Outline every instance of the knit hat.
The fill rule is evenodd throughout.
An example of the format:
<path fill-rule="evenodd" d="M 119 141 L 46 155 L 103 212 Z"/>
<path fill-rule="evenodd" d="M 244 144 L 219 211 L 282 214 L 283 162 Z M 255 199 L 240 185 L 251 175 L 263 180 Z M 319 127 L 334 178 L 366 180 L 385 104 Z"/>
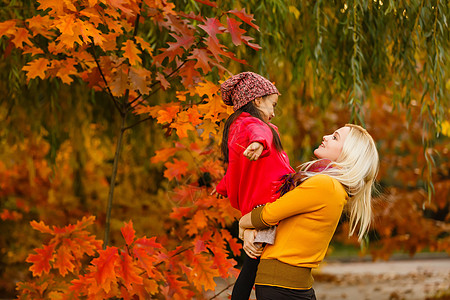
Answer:
<path fill-rule="evenodd" d="M 221 86 L 221 92 L 222 98 L 225 104 L 233 107 L 234 111 L 238 110 L 238 109 L 257 98 L 273 94 L 280 94 L 275 86 L 269 80 L 258 74 L 251 72 L 244 72 L 233 76 L 226 80 Z"/>

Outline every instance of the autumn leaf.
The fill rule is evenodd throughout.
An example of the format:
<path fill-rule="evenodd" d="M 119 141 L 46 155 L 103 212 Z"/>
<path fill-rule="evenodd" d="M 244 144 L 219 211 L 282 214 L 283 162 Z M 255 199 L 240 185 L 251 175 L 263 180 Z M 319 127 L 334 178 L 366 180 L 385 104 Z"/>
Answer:
<path fill-rule="evenodd" d="M 179 149 L 177 148 L 162 148 L 164 149 L 156 150 L 155 156 L 152 157 L 150 161 L 153 163 L 164 162 L 168 160 L 168 158 L 172 157 L 175 153 L 179 151 Z"/>
<path fill-rule="evenodd" d="M 107 0 L 107 3 L 113 7 L 120 10 L 129 16 L 134 16 L 135 14 L 131 9 L 124 6 L 125 5 L 129 2 L 128 1 L 122 0 Z"/>
<path fill-rule="evenodd" d="M 217 41 L 214 39 L 210 37 L 208 37 L 206 41 L 206 45 L 208 46 L 208 50 L 211 52 L 218 62 L 223 62 L 223 61 L 220 56 L 220 55 L 224 56 L 229 57 L 228 53 L 226 52 L 222 49 L 222 45 Z"/>
<path fill-rule="evenodd" d="M 252 22 L 254 19 L 252 14 L 248 14 L 245 12 L 245 8 L 244 7 L 241 11 L 235 10 L 231 10 L 227 12 L 230 13 L 234 15 L 246 23 L 254 28 L 259 31 L 259 26 L 258 26 Z"/>
<path fill-rule="evenodd" d="M 139 54 L 141 54 L 140 50 L 137 47 L 135 43 L 131 40 L 127 40 L 124 44 L 121 49 L 122 50 L 124 51 L 123 56 L 124 57 L 128 59 L 131 65 L 141 64 L 142 62 L 141 58 L 140 58 Z"/>
<path fill-rule="evenodd" d="M 120 276 L 124 283 L 127 288 L 127 289 L 131 289 L 131 284 L 135 283 L 136 284 L 142 284 L 143 282 L 143 278 L 138 275 L 143 271 L 137 267 L 133 261 L 132 257 L 125 251 L 124 250 L 121 254 L 118 265 L 118 275 Z"/>
<path fill-rule="evenodd" d="M 18 28 L 15 33 L 13 38 L 12 41 L 17 48 L 24 48 L 23 43 L 25 43 L 29 45 L 32 45 L 32 43 L 29 39 L 29 33 L 27 29 L 22 28 Z"/>
<path fill-rule="evenodd" d="M 131 220 L 127 223 L 124 224 L 126 225 L 121 228 L 121 232 L 125 240 L 127 245 L 130 246 L 133 242 L 135 238 L 135 230 L 134 230 L 132 221 Z"/>
<path fill-rule="evenodd" d="M 156 80 L 158 80 L 160 82 L 161 86 L 164 89 L 162 90 L 166 90 L 170 87 L 170 83 L 162 73 L 158 72 L 157 71 Z"/>
<path fill-rule="evenodd" d="M 115 266 L 118 260 L 119 254 L 118 256 L 118 251 L 116 247 L 109 247 L 105 250 L 98 250 L 99 257 L 92 260 L 91 264 L 95 267 L 95 274 L 94 276 L 98 285 L 101 286 L 104 291 L 108 293 L 111 289 L 111 283 L 116 282 L 117 278 L 116 277 Z"/>
<path fill-rule="evenodd" d="M 34 264 L 29 268 L 33 275 L 34 276 L 38 276 L 42 275 L 43 271 L 45 273 L 47 273 L 50 271 L 51 267 L 50 262 L 54 260 L 53 257 L 54 245 L 45 245 L 44 244 L 43 249 L 37 248 L 33 250 L 38 253 L 36 254 L 30 254 L 25 261 Z"/>
<path fill-rule="evenodd" d="M 214 2 L 212 2 L 208 0 L 195 0 L 195 1 L 209 6 L 214 7 L 216 8 L 217 6 L 218 5 Z"/>
<path fill-rule="evenodd" d="M 50 8 L 50 13 L 48 14 L 56 15 L 54 14 L 58 15 L 62 14 L 64 10 L 64 1 L 58 0 L 38 0 L 38 1 L 40 4 L 38 8 L 40 10 L 46 11 L 46 10 Z"/>
<path fill-rule="evenodd" d="M 170 42 L 167 43 L 169 46 L 166 51 L 174 51 L 181 47 L 187 50 L 192 46 L 195 40 L 195 37 L 191 35 L 184 35 L 180 36 L 172 33 L 170 35 L 176 39 L 176 43 Z"/>
<path fill-rule="evenodd" d="M 220 87 L 220 86 L 212 82 L 208 81 L 201 81 L 203 82 L 199 82 L 197 86 L 195 88 L 196 93 L 200 96 L 202 96 L 206 95 L 209 99 L 213 98 L 213 96 L 218 94 Z"/>
<path fill-rule="evenodd" d="M 180 108 L 178 105 L 172 105 L 166 107 L 162 110 L 159 110 L 158 113 L 157 122 L 161 124 L 167 123 L 171 123 L 176 116 Z"/>
<path fill-rule="evenodd" d="M 240 28 L 240 24 L 242 24 L 242 22 L 240 22 L 232 18 L 228 17 L 227 18 L 227 23 L 228 27 L 227 29 L 231 36 L 233 44 L 237 46 L 242 44 L 242 38 L 241 36 L 246 32 L 244 29 Z"/>
<path fill-rule="evenodd" d="M 13 34 L 15 32 L 16 20 L 7 20 L 9 21 L 0 22 L 0 37 L 4 35 L 9 36 Z"/>
<path fill-rule="evenodd" d="M 218 277 L 220 275 L 217 269 L 213 267 L 213 264 L 210 259 L 206 257 L 201 254 L 191 254 L 190 258 L 192 269 L 191 276 L 196 279 L 192 281 L 199 291 L 203 288 L 206 290 L 214 290 L 216 286 L 214 279 L 214 277 Z"/>
<path fill-rule="evenodd" d="M 54 266 L 55 268 L 59 269 L 60 274 L 64 277 L 69 273 L 67 272 L 73 272 L 75 265 L 74 267 L 73 261 L 75 260 L 72 254 L 71 253 L 70 249 L 65 246 L 60 246 L 62 247 L 59 247 L 56 253 L 55 261 Z"/>
<path fill-rule="evenodd" d="M 21 69 L 27 72 L 27 77 L 28 79 L 32 79 L 38 77 L 42 79 L 46 78 L 45 77 L 45 72 L 48 68 L 49 62 L 47 59 L 43 58 L 39 58 L 30 62 Z"/>
<path fill-rule="evenodd" d="M 175 158 L 173 163 L 169 162 L 168 162 L 163 165 L 167 168 L 164 172 L 164 176 L 170 180 L 174 179 L 175 178 L 180 181 L 181 177 L 187 173 L 189 164 L 185 161 L 181 161 Z"/>
<path fill-rule="evenodd" d="M 54 233 L 54 231 L 50 229 L 50 227 L 46 225 L 45 224 L 43 221 L 41 221 L 38 223 L 34 220 L 30 222 L 30 224 L 34 229 L 39 231 L 43 233 L 47 233 L 52 234 Z"/>
<path fill-rule="evenodd" d="M 217 18 L 207 18 L 205 24 L 206 25 L 198 25 L 198 27 L 202 28 L 214 41 L 218 41 L 217 36 L 217 34 L 220 34 L 224 32 L 226 28 L 223 25 Z"/>
<path fill-rule="evenodd" d="M 182 219 L 182 218 L 187 216 L 191 210 L 193 208 L 187 207 L 175 207 L 171 209 L 173 210 L 172 211 L 169 216 L 174 219 Z"/>
<path fill-rule="evenodd" d="M 205 49 L 194 49 L 188 59 L 193 59 L 197 60 L 197 62 L 194 67 L 194 68 L 198 69 L 202 69 L 202 70 L 205 74 L 211 70 L 209 63 L 211 59 L 209 58 L 208 53 Z"/>
<path fill-rule="evenodd" d="M 148 84 L 149 83 L 149 79 L 152 73 L 148 70 L 139 66 L 132 66 L 130 69 L 129 76 L 130 82 L 133 89 L 138 91 L 142 94 L 144 95 L 149 93 L 150 92 L 150 88 Z"/>

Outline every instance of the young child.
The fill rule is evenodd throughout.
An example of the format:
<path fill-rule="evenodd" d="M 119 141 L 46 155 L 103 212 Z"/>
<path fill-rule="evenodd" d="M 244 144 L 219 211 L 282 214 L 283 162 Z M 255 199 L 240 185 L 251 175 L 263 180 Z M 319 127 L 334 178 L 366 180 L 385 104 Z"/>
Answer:
<path fill-rule="evenodd" d="M 224 159 L 228 166 L 225 175 L 216 188 L 217 193 L 229 198 L 232 206 L 240 211 L 244 215 L 251 211 L 256 207 L 276 200 L 279 196 L 278 190 L 280 183 L 280 178 L 287 174 L 295 172 L 289 163 L 288 158 L 282 147 L 277 127 L 269 122 L 275 116 L 274 109 L 277 104 L 279 92 L 275 86 L 268 80 L 260 75 L 250 72 L 244 72 L 233 76 L 224 82 L 221 86 L 221 93 L 224 103 L 233 107 L 234 112 L 226 121 L 221 145 Z M 241 272 L 234 286 L 231 300 L 242 299 L 248 300 L 254 283 L 259 259 L 251 259 L 244 252 L 244 260 Z"/>

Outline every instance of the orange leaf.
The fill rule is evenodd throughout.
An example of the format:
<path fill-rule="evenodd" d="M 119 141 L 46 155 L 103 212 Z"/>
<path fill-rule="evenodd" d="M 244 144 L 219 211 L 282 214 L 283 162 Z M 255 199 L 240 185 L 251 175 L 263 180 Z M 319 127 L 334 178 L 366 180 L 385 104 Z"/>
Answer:
<path fill-rule="evenodd" d="M 43 58 L 39 58 L 30 62 L 21 69 L 27 72 L 27 77 L 28 79 L 32 79 L 38 77 L 42 79 L 46 78 L 45 77 L 45 72 L 48 68 L 49 62 L 47 59 Z"/>
<path fill-rule="evenodd" d="M 158 111 L 158 113 L 157 122 L 161 124 L 167 123 L 171 123 L 172 121 L 176 116 L 180 108 L 178 105 L 170 105 L 172 106 L 168 106 L 163 110 Z"/>
<path fill-rule="evenodd" d="M 188 136 L 187 131 L 194 131 L 195 129 L 195 128 L 191 123 L 187 122 L 178 121 L 174 123 L 172 123 L 170 127 L 175 129 L 177 130 L 177 134 L 180 139 L 186 138 Z M 184 112 L 182 113 L 186 114 L 186 112 Z"/>
<path fill-rule="evenodd" d="M 4 35 L 6 35 L 8 36 L 14 33 L 15 31 L 16 21 L 14 20 L 7 20 L 9 21 L 1 22 L 0 23 L 0 37 Z"/>
<path fill-rule="evenodd" d="M 188 170 L 187 167 L 188 167 L 188 163 L 184 161 L 179 161 L 179 160 L 175 158 L 173 163 L 169 162 L 163 165 L 167 168 L 164 172 L 164 176 L 170 180 L 174 178 L 180 180 L 182 176 L 186 174 Z"/>
<path fill-rule="evenodd" d="M 170 218 L 176 219 L 180 219 L 188 215 L 191 209 L 190 207 L 174 207 L 172 210 L 171 215 L 170 213 Z"/>
<path fill-rule="evenodd" d="M 154 156 L 151 159 L 151 163 L 165 162 L 177 152 L 181 149 L 175 148 L 162 148 L 164 149 L 154 151 L 156 152 Z"/>
<path fill-rule="evenodd" d="M 59 15 L 63 13 L 64 9 L 64 1 L 58 0 L 38 0 L 38 1 L 40 4 L 41 5 L 37 8 L 40 10 L 46 11 L 49 7 L 50 9 L 50 10 L 49 14 L 52 15 L 56 14 Z"/>
<path fill-rule="evenodd" d="M 124 45 L 124 46 L 120 49 L 124 51 L 123 57 L 128 58 L 129 61 L 131 65 L 134 65 L 138 63 L 142 63 L 142 61 L 139 55 L 141 53 L 139 49 L 137 49 L 137 47 L 135 43 L 131 40 L 127 40 Z"/>
<path fill-rule="evenodd" d="M 39 231 L 43 233 L 55 234 L 54 233 L 54 231 L 42 221 L 41 220 L 38 224 L 36 221 L 31 221 L 30 224 L 34 229 Z"/>
<path fill-rule="evenodd" d="M 49 272 L 51 268 L 50 261 L 53 261 L 53 257 L 54 245 L 44 245 L 43 249 L 41 249 L 37 248 L 33 250 L 38 253 L 36 254 L 30 254 L 25 261 L 34 264 L 29 268 L 30 270 L 33 274 L 33 276 L 39 276 L 43 273 L 41 272 L 47 273 Z"/>
<path fill-rule="evenodd" d="M 150 87 L 148 86 L 150 75 L 151 77 L 151 72 L 145 68 L 133 66 L 130 69 L 129 77 L 131 85 L 133 89 L 133 90 L 137 90 L 142 94 L 148 94 L 150 91 Z"/>
<path fill-rule="evenodd" d="M 143 278 L 138 275 L 143 271 L 140 268 L 136 267 L 136 266 L 131 257 L 126 251 L 125 251 L 121 253 L 121 258 L 119 261 L 118 275 L 123 279 L 125 286 L 129 289 L 131 289 L 131 284 L 133 283 L 138 284 L 142 284 L 143 282 Z"/>
<path fill-rule="evenodd" d="M 124 238 L 128 246 L 132 244 L 135 238 L 135 231 L 133 228 L 133 224 L 131 220 L 127 223 L 125 223 L 125 226 L 121 228 L 121 231 Z"/>
<path fill-rule="evenodd" d="M 189 255 L 191 253 L 188 253 L 189 260 L 191 261 L 192 271 L 190 276 L 194 278 L 192 281 L 197 288 L 197 289 L 201 291 L 202 287 L 206 290 L 212 290 L 216 287 L 216 283 L 214 281 L 214 277 L 218 277 L 219 273 L 217 269 L 213 267 L 213 262 L 207 257 L 201 254 L 195 255 Z"/>
<path fill-rule="evenodd" d="M 71 253 L 70 249 L 64 246 L 62 246 L 57 250 L 56 257 L 54 267 L 58 269 L 59 269 L 60 274 L 64 277 L 69 272 L 73 272 L 75 266 L 72 262 L 75 260 Z"/>
<path fill-rule="evenodd" d="M 94 276 L 98 285 L 101 286 L 104 291 L 108 293 L 111 289 L 111 283 L 112 283 L 117 281 L 115 269 L 115 266 L 118 259 L 118 251 L 116 247 L 109 247 L 105 250 L 98 250 L 99 257 L 92 260 L 92 265 L 96 267 L 96 270 Z"/>
<path fill-rule="evenodd" d="M 32 42 L 28 39 L 29 34 L 28 30 L 23 28 L 18 28 L 14 35 L 14 37 L 12 40 L 12 41 L 17 48 L 23 48 L 23 43 L 25 43 L 29 45 L 32 45 Z"/>
<path fill-rule="evenodd" d="M 170 82 L 168 81 L 167 80 L 164 75 L 159 72 L 157 72 L 156 79 L 157 80 L 159 81 L 163 89 L 164 90 L 165 90 L 170 87 Z"/>

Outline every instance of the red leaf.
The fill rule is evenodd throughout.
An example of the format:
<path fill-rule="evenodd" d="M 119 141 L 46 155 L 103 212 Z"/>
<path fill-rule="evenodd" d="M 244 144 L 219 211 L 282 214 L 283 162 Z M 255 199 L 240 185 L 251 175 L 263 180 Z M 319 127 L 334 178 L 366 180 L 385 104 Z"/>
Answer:
<path fill-rule="evenodd" d="M 207 18 L 205 25 L 199 25 L 197 26 L 201 28 L 206 32 L 207 32 L 209 36 L 213 38 L 215 40 L 217 40 L 217 34 L 220 34 L 224 32 L 226 28 L 223 25 L 218 19 L 214 18 Z"/>
<path fill-rule="evenodd" d="M 168 81 L 167 80 L 164 75 L 159 72 L 157 72 L 156 79 L 157 80 L 159 81 L 163 89 L 163 90 L 167 90 L 170 86 L 170 82 Z"/>
<path fill-rule="evenodd" d="M 74 267 L 73 261 L 75 260 L 72 254 L 71 253 L 70 249 L 64 246 L 61 246 L 57 251 L 54 267 L 58 269 L 59 269 L 60 274 L 64 277 L 69 272 L 73 272 L 75 265 Z"/>
<path fill-rule="evenodd" d="M 121 232 L 128 246 L 132 244 L 135 238 L 135 231 L 133 228 L 133 224 L 131 220 L 127 223 L 125 223 L 125 226 L 121 228 Z"/>
<path fill-rule="evenodd" d="M 43 249 L 39 249 L 39 248 L 33 250 L 38 253 L 36 254 L 30 254 L 25 261 L 34 264 L 29 268 L 30 270 L 33 274 L 33 276 L 39 276 L 43 273 L 41 272 L 47 273 L 49 272 L 51 268 L 50 261 L 53 261 L 53 257 L 54 245 L 44 245 Z"/>
<path fill-rule="evenodd" d="M 252 14 L 248 14 L 245 12 L 245 8 L 244 7 L 241 11 L 235 10 L 231 10 L 227 12 L 230 13 L 234 15 L 257 30 L 259 31 L 259 26 L 251 22 L 254 21 L 253 15 Z"/>
<path fill-rule="evenodd" d="M 186 50 L 188 50 L 194 42 L 195 41 L 195 37 L 192 35 L 184 35 L 180 36 L 172 33 L 170 35 L 176 39 L 176 42 L 169 42 L 167 43 L 169 46 L 166 51 L 174 51 L 181 47 L 185 49 Z"/>
<path fill-rule="evenodd" d="M 217 8 L 217 4 L 208 0 L 194 0 L 197 2 L 213 7 Z"/>
<path fill-rule="evenodd" d="M 119 267 L 118 274 L 122 278 L 124 282 L 129 291 L 131 288 L 131 284 L 135 283 L 138 284 L 142 284 L 143 282 L 143 278 L 138 275 L 143 271 L 137 267 L 136 266 L 132 258 L 128 253 L 124 251 L 121 255 L 121 258 L 119 262 Z"/>
<path fill-rule="evenodd" d="M 223 61 L 220 57 L 220 55 L 227 56 L 228 58 L 227 52 L 225 52 L 222 48 L 223 45 L 222 45 L 215 39 L 211 37 L 208 37 L 206 40 L 206 45 L 208 46 L 208 50 L 211 51 L 211 52 L 218 62 L 223 62 Z"/>
<path fill-rule="evenodd" d="M 116 247 L 109 247 L 105 250 L 98 250 L 99 257 L 92 260 L 92 265 L 96 267 L 96 270 L 94 276 L 98 285 L 102 287 L 104 291 L 108 293 L 111 289 L 111 283 L 118 281 L 116 277 L 115 267 L 118 257 L 118 252 Z"/>
<path fill-rule="evenodd" d="M 43 233 L 47 233 L 52 234 L 54 233 L 53 229 L 52 231 L 49 226 L 45 225 L 43 221 L 41 221 L 38 223 L 35 221 L 31 221 L 30 224 L 34 229 L 39 231 Z"/>
<path fill-rule="evenodd" d="M 242 39 L 241 37 L 246 31 L 238 26 L 243 23 L 232 18 L 228 17 L 227 18 L 228 31 L 231 35 L 233 44 L 237 46 L 242 44 Z"/>
<path fill-rule="evenodd" d="M 198 69 L 201 68 L 205 74 L 209 72 L 211 69 L 209 63 L 211 60 L 208 55 L 208 52 L 204 49 L 195 49 L 192 51 L 192 55 L 189 56 L 188 59 L 196 59 L 197 63 L 195 64 L 194 68 Z"/>
<path fill-rule="evenodd" d="M 164 176 L 170 180 L 174 178 L 180 180 L 182 176 L 186 174 L 188 170 L 187 167 L 188 167 L 188 163 L 184 161 L 181 161 L 175 158 L 173 163 L 169 162 L 166 163 L 165 166 L 167 168 L 164 172 Z"/>

